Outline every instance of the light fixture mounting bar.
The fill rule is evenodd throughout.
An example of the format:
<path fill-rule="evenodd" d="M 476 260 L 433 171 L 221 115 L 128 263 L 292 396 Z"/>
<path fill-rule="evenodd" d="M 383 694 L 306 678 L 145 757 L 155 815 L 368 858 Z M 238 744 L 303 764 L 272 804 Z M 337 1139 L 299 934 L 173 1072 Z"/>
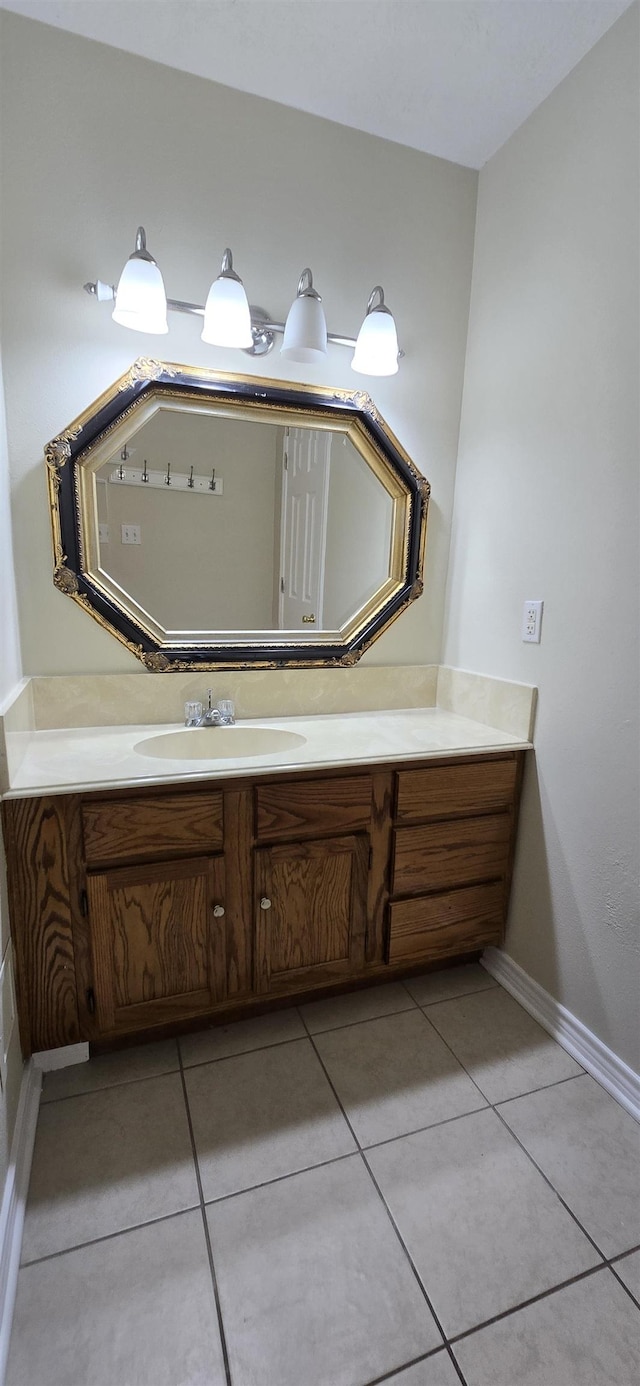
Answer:
<path fill-rule="evenodd" d="M 271 321 L 266 314 L 250 305 L 252 324 L 260 333 L 284 335 L 285 323 Z M 191 316 L 204 317 L 204 306 L 182 300 L 178 300 L 167 297 L 167 310 Z M 100 301 L 107 301 L 115 298 L 115 289 L 101 281 L 88 282 L 83 286 L 86 292 Z M 327 340 L 337 345 L 354 348 L 356 344 L 356 338 L 349 336 L 327 332 Z M 271 341 L 268 350 L 274 345 Z"/>

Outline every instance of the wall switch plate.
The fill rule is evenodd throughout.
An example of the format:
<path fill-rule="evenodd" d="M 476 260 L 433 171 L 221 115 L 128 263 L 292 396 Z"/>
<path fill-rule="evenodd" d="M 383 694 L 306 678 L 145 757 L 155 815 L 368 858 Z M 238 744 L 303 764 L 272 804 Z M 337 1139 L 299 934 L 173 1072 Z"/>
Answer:
<path fill-rule="evenodd" d="M 141 526 L 136 524 L 123 524 L 121 527 L 121 540 L 122 544 L 128 544 L 141 545 Z"/>
<path fill-rule="evenodd" d="M 109 525 L 105 523 L 99 523 L 99 543 L 109 543 Z"/>
<path fill-rule="evenodd" d="M 528 600 L 524 602 L 522 628 L 522 641 L 533 643 L 540 643 L 541 637 L 541 626 L 543 607 L 543 600 Z"/>

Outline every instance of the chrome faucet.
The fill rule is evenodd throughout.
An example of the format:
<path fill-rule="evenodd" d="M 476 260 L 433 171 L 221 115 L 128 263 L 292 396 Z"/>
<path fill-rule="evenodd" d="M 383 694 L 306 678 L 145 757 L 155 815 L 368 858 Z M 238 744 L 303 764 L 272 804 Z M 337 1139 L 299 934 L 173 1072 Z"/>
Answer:
<path fill-rule="evenodd" d="M 206 709 L 201 701 L 185 702 L 185 726 L 190 728 L 235 725 L 235 711 L 233 701 L 229 699 L 221 699 L 214 708 L 212 698 L 212 689 L 209 689 Z"/>

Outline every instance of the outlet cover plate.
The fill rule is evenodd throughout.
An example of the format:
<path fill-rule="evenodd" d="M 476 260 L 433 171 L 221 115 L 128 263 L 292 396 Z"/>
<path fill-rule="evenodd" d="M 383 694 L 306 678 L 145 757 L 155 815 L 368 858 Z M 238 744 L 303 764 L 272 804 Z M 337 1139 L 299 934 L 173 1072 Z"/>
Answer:
<path fill-rule="evenodd" d="M 523 608 L 522 631 L 522 641 L 530 643 L 540 643 L 541 637 L 541 627 L 543 607 L 543 600 L 526 600 Z"/>

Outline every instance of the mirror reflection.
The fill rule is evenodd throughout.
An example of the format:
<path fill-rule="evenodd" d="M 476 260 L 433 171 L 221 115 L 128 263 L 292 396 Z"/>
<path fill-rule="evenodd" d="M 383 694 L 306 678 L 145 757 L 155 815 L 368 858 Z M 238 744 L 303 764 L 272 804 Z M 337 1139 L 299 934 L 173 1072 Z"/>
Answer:
<path fill-rule="evenodd" d="M 230 417 L 163 405 L 128 435 L 126 444 L 114 449 L 93 473 L 97 565 L 103 585 L 122 593 L 168 635 L 216 631 L 218 640 L 233 634 L 278 631 L 306 633 L 341 631 L 388 581 L 393 570 L 394 498 L 344 430 Z"/>

